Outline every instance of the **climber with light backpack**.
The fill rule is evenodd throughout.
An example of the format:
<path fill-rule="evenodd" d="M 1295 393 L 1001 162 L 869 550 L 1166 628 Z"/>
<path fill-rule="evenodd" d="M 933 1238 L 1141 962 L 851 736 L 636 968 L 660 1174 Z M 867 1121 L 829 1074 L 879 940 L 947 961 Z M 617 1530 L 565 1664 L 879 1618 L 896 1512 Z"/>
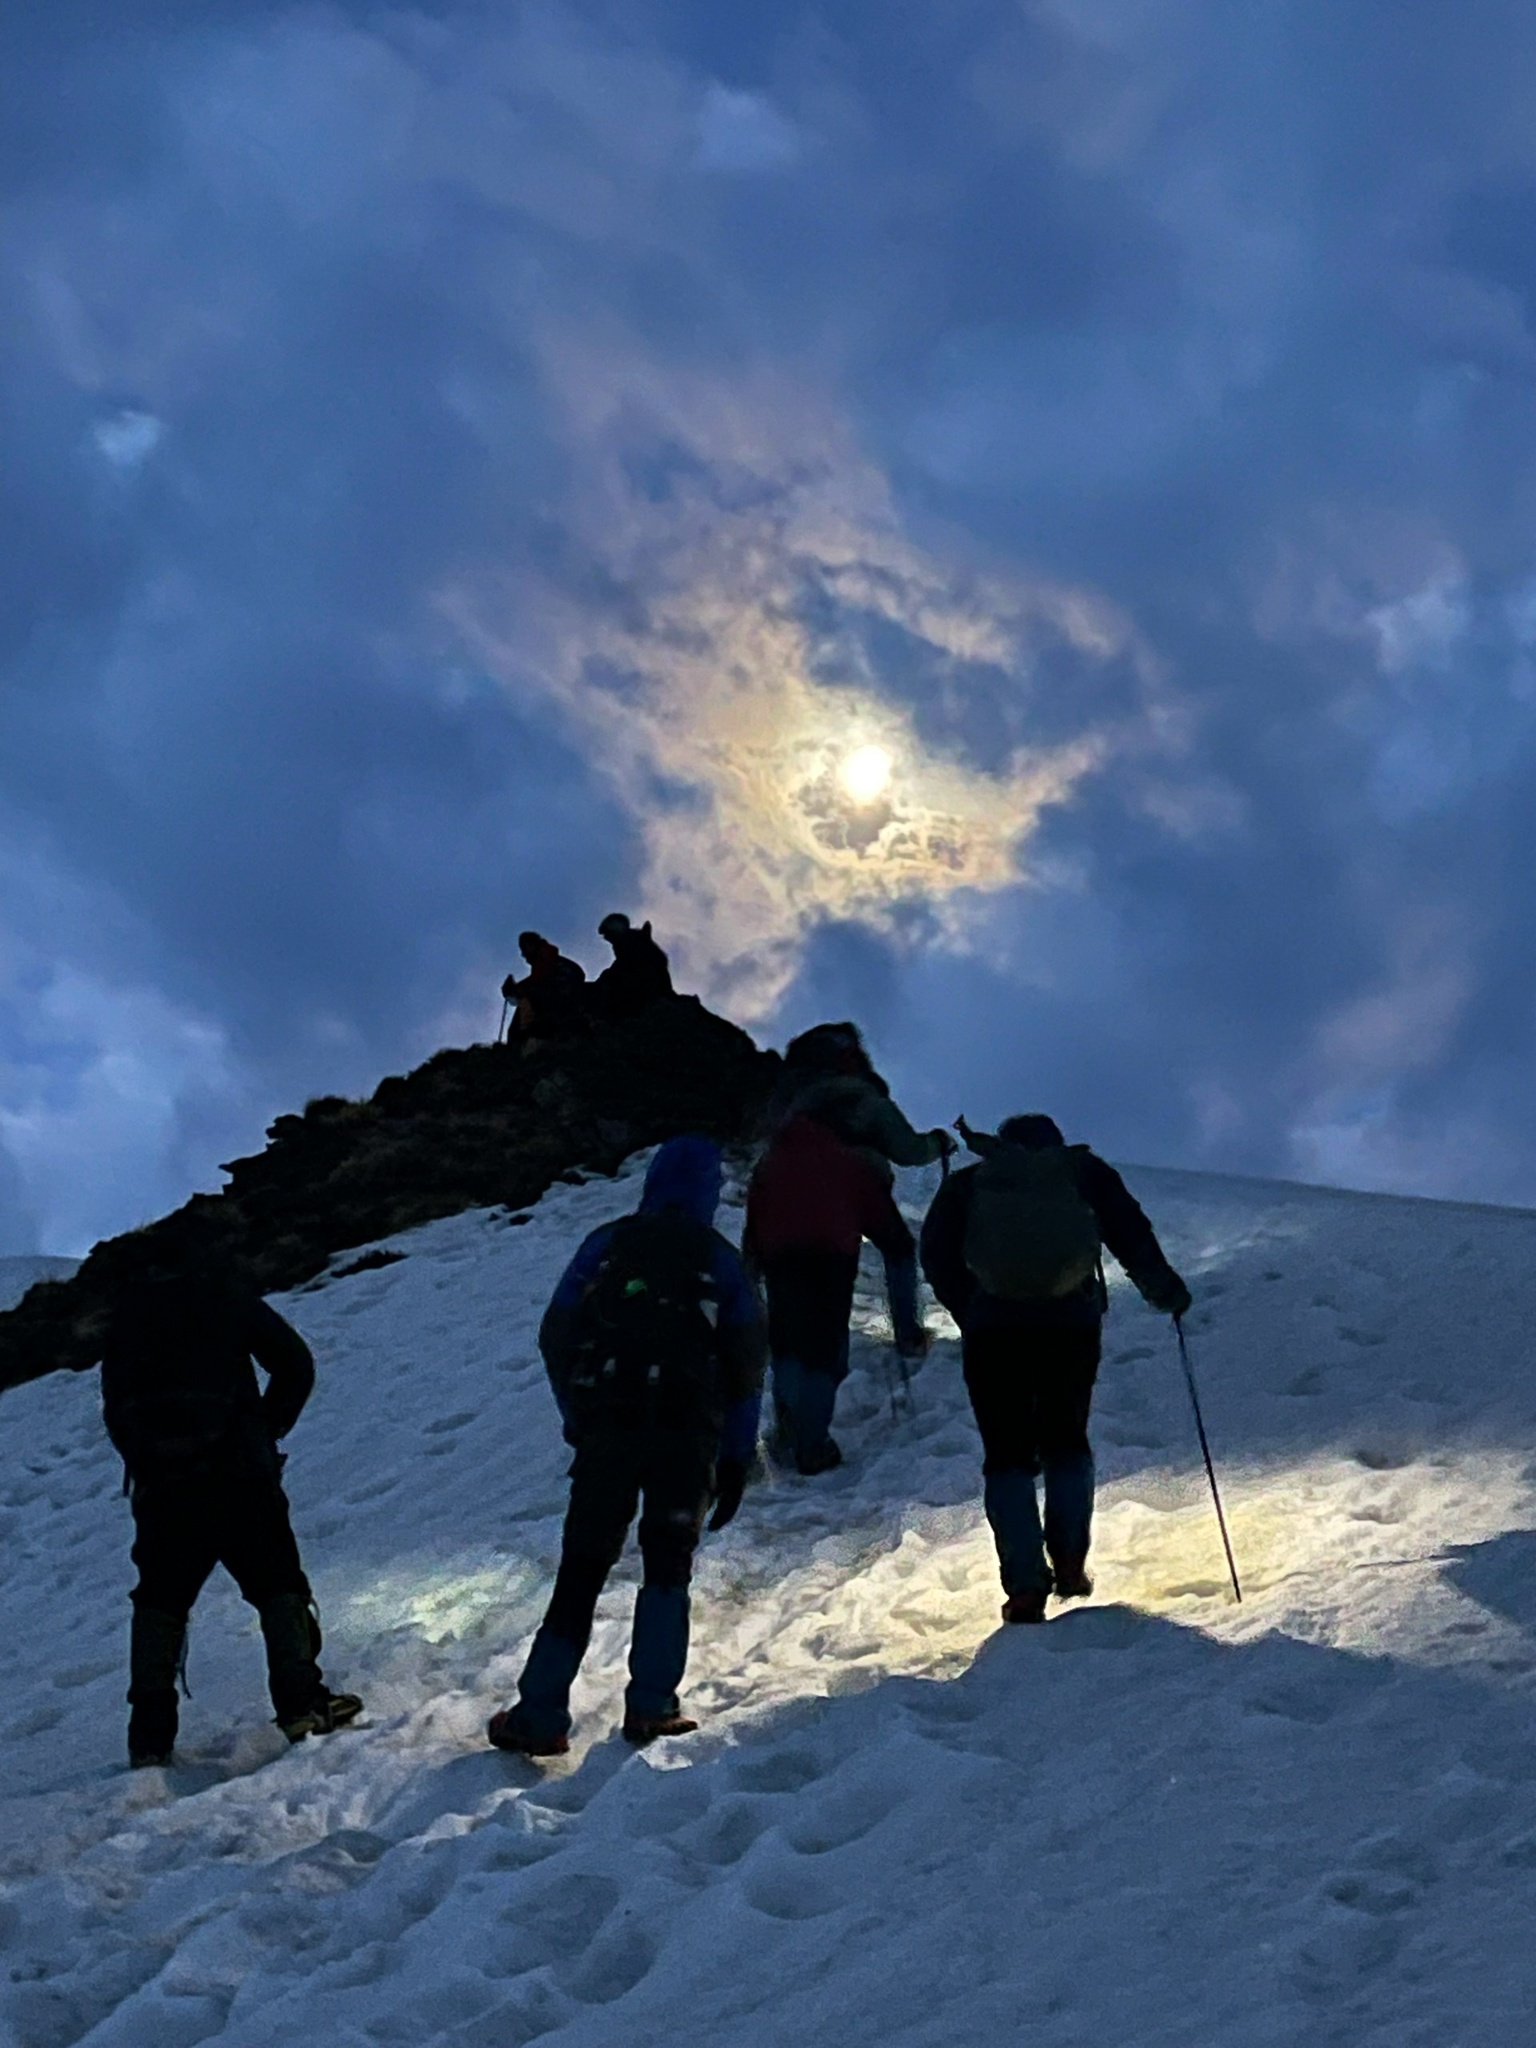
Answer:
<path fill-rule="evenodd" d="M 997 1546 L 1008 1623 L 1041 1622 L 1051 1593 L 1064 1601 L 1093 1591 L 1087 1568 L 1094 1492 L 1094 1464 L 1087 1431 L 1107 1302 L 1101 1254 L 1107 1248 L 1154 1310 L 1179 1318 L 1190 1307 L 1189 1289 L 1167 1261 L 1149 1222 L 1118 1173 L 1085 1145 L 1068 1146 L 1053 1119 L 1039 1114 L 1008 1118 L 995 1135 L 973 1131 L 961 1118 L 955 1126 L 980 1163 L 953 1174 L 940 1188 L 925 1219 L 920 1244 L 922 1267 L 935 1295 L 961 1327 L 965 1378 L 983 1445 L 985 1509 Z M 1042 1525 L 1036 1479 L 1043 1479 L 1045 1507 Z"/>
<path fill-rule="evenodd" d="M 565 1754 L 569 1746 L 570 1691 L 590 1639 L 597 1600 L 623 1548 L 638 1507 L 643 1580 L 636 1599 L 622 1733 L 634 1745 L 694 1731 L 698 1723 L 682 1714 L 678 1694 L 689 1648 L 691 1563 L 704 1526 L 719 1531 L 736 1515 L 755 1452 L 766 1344 L 761 1304 L 738 1254 L 712 1226 L 723 1180 L 720 1147 L 701 1135 L 665 1142 L 651 1161 L 639 1210 L 590 1232 L 560 1279 L 540 1327 L 539 1340 L 566 1441 L 575 1450 L 560 1561 L 547 1610 L 521 1673 L 518 1702 L 494 1714 L 486 1731 L 493 1747 L 537 1757 Z"/>

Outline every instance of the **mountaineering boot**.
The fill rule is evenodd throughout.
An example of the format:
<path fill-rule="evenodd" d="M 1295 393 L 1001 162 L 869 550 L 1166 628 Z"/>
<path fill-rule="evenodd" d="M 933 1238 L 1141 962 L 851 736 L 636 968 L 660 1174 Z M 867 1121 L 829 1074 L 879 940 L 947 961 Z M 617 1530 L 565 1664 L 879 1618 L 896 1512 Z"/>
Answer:
<path fill-rule="evenodd" d="M 278 1595 L 258 1612 L 266 1647 L 270 1690 L 276 1722 L 292 1744 L 311 1734 L 328 1733 L 348 1724 L 361 1713 L 363 1703 L 357 1695 L 332 1693 L 325 1685 L 316 1659 L 321 1643 L 320 1627 L 308 1594 L 295 1592 Z"/>
<path fill-rule="evenodd" d="M 127 1740 L 130 1768 L 169 1765 L 179 1724 L 176 1684 L 186 1639 L 186 1619 L 162 1610 L 135 1606 L 132 1613 L 130 1648 L 130 1715 Z"/>
<path fill-rule="evenodd" d="M 558 1756 L 568 1753 L 570 1725 L 569 1694 L 585 1650 L 588 1622 L 577 1618 L 582 1638 L 565 1635 L 547 1619 L 537 1631 L 519 1681 L 517 1703 L 493 1715 L 486 1729 L 491 1746 L 532 1757 Z M 595 1604 L 594 1585 L 602 1582 L 600 1573 L 591 1574 L 579 1601 L 581 1615 L 588 1614 L 588 1598 Z M 572 1572 L 571 1564 L 563 1561 L 562 1572 Z M 557 1576 L 557 1597 L 561 1582 Z"/>
<path fill-rule="evenodd" d="M 491 1745 L 508 1752 L 536 1758 L 566 1755 L 570 1747 L 568 1734 L 555 1730 L 538 1730 L 517 1706 L 501 1710 L 492 1716 L 487 1726 L 487 1736 Z"/>
<path fill-rule="evenodd" d="M 1044 1622 L 1047 1594 L 1045 1588 L 1029 1588 L 1011 1595 L 1005 1602 L 1001 1611 L 1004 1622 L 1010 1624 L 1036 1624 Z"/>
<path fill-rule="evenodd" d="M 842 1462 L 842 1452 L 836 1441 L 828 1435 L 821 1443 L 795 1459 L 796 1468 L 801 1476 L 816 1476 L 837 1468 Z"/>
<path fill-rule="evenodd" d="M 1072 1564 L 1058 1565 L 1054 1573 L 1054 1590 L 1057 1598 L 1063 1601 L 1085 1598 L 1091 1595 L 1094 1589 L 1094 1581 L 1081 1562 Z"/>
<path fill-rule="evenodd" d="M 665 1737 L 685 1735 L 696 1731 L 699 1725 L 697 1721 L 680 1713 L 651 1717 L 626 1715 L 622 1729 L 623 1738 L 632 1745 L 639 1747 Z"/>
<path fill-rule="evenodd" d="M 290 1743 L 297 1743 L 308 1735 L 329 1733 L 348 1725 L 361 1714 L 364 1705 L 359 1695 L 331 1693 L 323 1684 L 306 1711 L 278 1724 Z"/>

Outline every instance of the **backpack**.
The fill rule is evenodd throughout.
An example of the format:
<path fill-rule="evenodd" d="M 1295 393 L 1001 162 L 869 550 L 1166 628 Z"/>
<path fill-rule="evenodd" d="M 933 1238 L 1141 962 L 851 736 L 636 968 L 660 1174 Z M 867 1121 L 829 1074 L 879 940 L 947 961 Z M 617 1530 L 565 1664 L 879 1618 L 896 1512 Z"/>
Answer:
<path fill-rule="evenodd" d="M 1005 1142 L 977 1167 L 963 1250 L 966 1265 L 988 1293 L 1006 1300 L 1041 1301 L 1058 1299 L 1080 1289 L 1099 1269 L 1101 1242 L 1097 1217 L 1082 1193 L 1079 1174 L 1086 1147 L 1049 1146 L 1031 1150 Z"/>
<path fill-rule="evenodd" d="M 108 1433 L 130 1470 L 138 1475 L 150 1470 L 189 1477 L 229 1458 L 272 1464 L 272 1447 L 263 1424 L 258 1388 L 243 1333 L 243 1302 L 231 1290 L 198 1278 L 140 1286 L 116 1309 L 102 1353 L 102 1394 Z"/>
<path fill-rule="evenodd" d="M 686 1430 L 717 1429 L 724 1414 L 716 1368 L 716 1330 L 720 1294 L 713 1274 L 715 1234 L 709 1227 L 673 1211 L 627 1217 L 615 1225 L 601 1264 L 579 1307 L 564 1388 L 570 1420 L 579 1435 L 591 1429 L 681 1428 Z"/>

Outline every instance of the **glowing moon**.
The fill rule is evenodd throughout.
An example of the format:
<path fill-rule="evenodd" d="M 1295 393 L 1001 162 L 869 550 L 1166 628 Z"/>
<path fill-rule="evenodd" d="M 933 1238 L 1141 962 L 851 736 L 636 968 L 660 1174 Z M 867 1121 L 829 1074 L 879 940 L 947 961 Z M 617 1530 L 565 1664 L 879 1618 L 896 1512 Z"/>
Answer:
<path fill-rule="evenodd" d="M 839 779 L 847 795 L 858 805 L 870 805 L 887 790 L 895 763 L 891 754 L 883 745 L 871 744 L 856 749 L 843 760 L 839 769 Z"/>

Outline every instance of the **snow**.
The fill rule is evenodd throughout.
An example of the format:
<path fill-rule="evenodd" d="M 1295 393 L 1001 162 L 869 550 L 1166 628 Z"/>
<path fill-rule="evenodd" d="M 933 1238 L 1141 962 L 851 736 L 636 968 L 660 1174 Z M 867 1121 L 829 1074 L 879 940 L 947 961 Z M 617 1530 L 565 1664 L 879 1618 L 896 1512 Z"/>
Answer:
<path fill-rule="evenodd" d="M 76 1271 L 80 1262 L 74 1259 L 39 1255 L 0 1255 L 0 1311 L 14 1306 L 36 1281 L 44 1279 L 66 1279 Z"/>
<path fill-rule="evenodd" d="M 1197 1293 L 1189 1334 L 1246 1594 L 1232 1602 L 1169 1328 L 1117 1283 L 1094 1422 L 1102 1480 L 1093 1601 L 1005 1633 L 952 1330 L 897 1404 L 871 1286 L 837 1425 L 848 1463 L 818 1480 L 771 1476 L 701 1554 L 688 1700 L 702 1732 L 634 1755 L 616 1737 L 635 1557 L 611 1584 L 577 1694 L 573 1756 L 546 1770 L 487 1750 L 483 1722 L 509 1696 L 556 1561 L 566 1464 L 533 1340 L 540 1308 L 579 1234 L 638 1194 L 636 1161 L 622 1181 L 558 1187 L 525 1219 L 478 1211 L 391 1240 L 398 1263 L 314 1284 L 281 1303 L 317 1348 L 321 1383 L 289 1449 L 295 1519 L 327 1621 L 326 1674 L 366 1696 L 367 1725 L 290 1751 L 267 1722 L 258 1633 L 228 1582 L 216 1579 L 197 1608 L 177 1767 L 129 1774 L 122 1764 L 130 1523 L 90 1377 L 56 1376 L 0 1396 L 0 1529 L 11 1565 L 0 1590 L 0 2045 L 177 2048 L 190 2043 L 625 2044 L 934 2044 L 1026 2040 L 1048 2048 L 1527 2047 L 1536 2037 L 1535 1501 L 1529 1336 L 1536 1307 L 1536 1216 L 1142 1170 L 1128 1176 Z M 903 1176 L 914 1214 L 929 1183 Z"/>

